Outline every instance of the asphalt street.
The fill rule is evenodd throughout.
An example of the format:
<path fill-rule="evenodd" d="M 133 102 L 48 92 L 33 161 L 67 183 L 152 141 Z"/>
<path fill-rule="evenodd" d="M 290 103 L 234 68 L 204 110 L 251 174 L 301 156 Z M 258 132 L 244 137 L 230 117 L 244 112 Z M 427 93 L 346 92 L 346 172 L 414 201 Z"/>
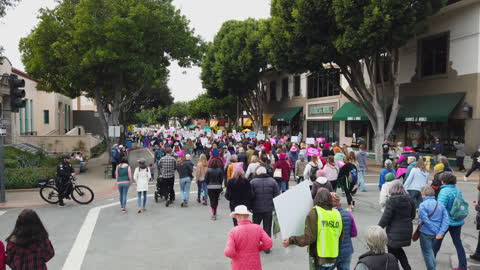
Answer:
<path fill-rule="evenodd" d="M 49 232 L 57 255 L 48 263 L 49 269 L 75 270 L 80 269 L 90 270 L 99 269 L 179 269 L 183 270 L 196 269 L 229 269 L 230 261 L 223 254 L 228 232 L 233 227 L 229 214 L 228 202 L 222 197 L 219 208 L 219 219 L 215 221 L 210 220 L 209 208 L 196 202 L 196 184 L 192 183 L 191 201 L 189 208 L 181 208 L 177 199 L 173 206 L 166 208 L 164 203 L 155 203 L 153 197 L 149 197 L 146 212 L 139 215 L 136 211 L 135 188 L 131 186 L 127 208 L 129 212 L 125 214 L 120 212 L 117 197 L 108 199 L 97 200 L 87 206 L 81 206 L 70 202 L 67 207 L 46 206 L 35 208 Z M 378 204 L 378 189 L 374 186 L 379 176 L 370 176 L 366 178 L 369 184 L 367 192 L 360 193 L 354 197 L 358 205 L 353 212 L 359 231 L 359 237 L 353 241 L 355 251 L 352 261 L 352 270 L 357 260 L 358 256 L 367 249 L 364 243 L 365 230 L 368 226 L 377 224 L 381 216 Z M 263 269 L 308 269 L 306 248 L 297 248 L 285 249 L 281 247 L 281 237 L 274 239 L 274 246 L 270 255 L 262 254 Z M 456 266 L 456 253 L 449 235 L 447 236 L 437 257 L 438 269 L 451 269 Z M 471 254 L 475 250 L 478 233 L 474 224 L 475 214 L 471 206 L 471 212 L 462 231 L 462 238 L 467 254 Z M 0 210 L 0 239 L 5 239 L 13 228 L 17 216 L 22 209 Z M 413 269 L 425 269 L 419 243 L 417 242 L 405 249 Z M 459 186 L 468 202 L 478 199 L 474 182 L 464 183 L 460 181 Z M 148 157 L 149 153 L 137 151 L 130 159 L 135 160 L 138 155 Z M 480 269 L 479 264 L 475 265 L 469 259 L 469 269 Z M 153 194 L 154 189 L 151 185 L 149 193 Z M 174 190 L 180 191 L 177 183 Z M 346 204 L 346 199 L 342 197 L 342 202 Z"/>

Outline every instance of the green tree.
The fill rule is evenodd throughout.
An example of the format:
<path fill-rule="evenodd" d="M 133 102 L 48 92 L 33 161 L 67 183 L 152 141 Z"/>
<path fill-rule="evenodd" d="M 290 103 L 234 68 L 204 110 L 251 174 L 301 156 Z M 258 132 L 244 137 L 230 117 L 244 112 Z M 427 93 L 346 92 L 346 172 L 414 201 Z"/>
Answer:
<path fill-rule="evenodd" d="M 377 156 L 377 162 L 381 162 L 381 145 L 392 131 L 398 114 L 400 93 L 398 80 L 399 62 L 399 49 L 417 34 L 424 29 L 424 20 L 445 5 L 446 0 L 395 0 L 369 1 L 347 0 L 272 0 L 271 11 L 272 18 L 268 26 L 270 30 L 261 47 L 268 52 L 269 59 L 277 69 L 296 73 L 308 70 L 315 72 L 337 65 L 350 87 L 349 91 L 337 85 L 343 95 L 363 110 L 368 117 L 375 133 L 375 149 Z"/>
<path fill-rule="evenodd" d="M 178 121 L 182 127 L 184 127 L 188 124 L 189 108 L 189 103 L 187 102 L 176 102 L 174 103 L 168 107 L 168 116 L 175 119 L 175 121 Z"/>
<path fill-rule="evenodd" d="M 82 93 L 95 99 L 104 127 L 106 137 L 107 125 L 119 125 L 129 117 L 122 118 L 122 114 L 128 114 L 132 110 L 141 110 L 143 106 L 151 106 L 153 102 L 137 106 L 147 97 L 162 98 L 167 92 L 155 90 L 164 89 L 168 78 L 168 68 L 172 60 L 177 60 L 180 66 L 185 67 L 198 63 L 202 56 L 201 41 L 189 26 L 189 22 L 172 4 L 172 0 L 63 0 L 53 9 L 42 9 L 39 16 L 40 22 L 27 37 L 21 40 L 20 47 L 23 62 L 31 75 L 41 81 L 39 87 L 45 90 L 59 92 L 74 98 Z M 171 101 L 172 97 L 164 96 Z"/>
<path fill-rule="evenodd" d="M 260 48 L 263 35 L 261 31 L 264 20 L 247 19 L 243 21 L 237 21 L 233 20 L 225 22 L 215 37 L 204 58 L 201 77 L 204 88 L 208 90 L 209 95 L 221 99 L 231 95 L 238 100 L 246 111 L 255 118 L 254 125 L 256 130 L 261 129 L 263 120 L 264 92 L 263 84 L 261 80 L 262 74 L 267 68 L 267 60 L 266 56 Z"/>
<path fill-rule="evenodd" d="M 189 108 L 189 117 L 196 119 L 210 119 L 214 117 L 222 118 L 227 117 L 231 121 L 235 121 L 235 117 L 236 103 L 234 97 L 230 95 L 222 98 L 218 98 L 212 97 L 206 93 L 200 95 L 195 99 L 190 101 L 188 106 Z"/>

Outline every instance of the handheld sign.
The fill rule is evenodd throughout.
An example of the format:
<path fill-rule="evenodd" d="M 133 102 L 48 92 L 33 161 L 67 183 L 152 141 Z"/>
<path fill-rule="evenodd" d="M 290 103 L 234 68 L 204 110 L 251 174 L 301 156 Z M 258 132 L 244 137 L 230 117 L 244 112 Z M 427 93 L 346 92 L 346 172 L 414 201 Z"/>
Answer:
<path fill-rule="evenodd" d="M 291 138 L 291 142 L 296 143 L 300 142 L 299 141 L 299 140 L 298 136 L 292 136 Z"/>
<path fill-rule="evenodd" d="M 247 133 L 246 137 L 249 138 L 255 138 L 255 132 L 253 131 L 251 131 Z"/>
<path fill-rule="evenodd" d="M 319 156 L 320 154 L 319 150 L 316 148 L 312 147 L 308 147 L 306 153 L 307 156 Z"/>
<path fill-rule="evenodd" d="M 309 145 L 315 144 L 315 139 L 313 138 L 306 138 L 306 144 L 311 144 Z"/>
<path fill-rule="evenodd" d="M 316 141 L 319 143 L 325 143 L 326 142 L 326 138 L 322 137 L 318 137 L 320 138 L 316 138 Z"/>
<path fill-rule="evenodd" d="M 265 134 L 258 134 L 257 136 L 257 140 L 265 140 Z"/>
<path fill-rule="evenodd" d="M 280 141 L 281 143 L 285 143 L 286 141 L 286 139 L 285 138 L 281 138 Z"/>
<path fill-rule="evenodd" d="M 272 145 L 276 145 L 276 139 L 274 138 L 270 138 L 270 142 Z"/>

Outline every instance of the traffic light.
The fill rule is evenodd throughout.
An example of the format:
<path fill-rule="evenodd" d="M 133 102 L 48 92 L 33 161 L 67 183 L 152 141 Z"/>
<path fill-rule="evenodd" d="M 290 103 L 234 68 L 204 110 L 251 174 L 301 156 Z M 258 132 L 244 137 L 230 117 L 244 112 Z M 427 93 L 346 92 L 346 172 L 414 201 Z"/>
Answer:
<path fill-rule="evenodd" d="M 18 79 L 18 77 L 19 76 L 11 74 L 9 78 L 10 93 L 11 109 L 12 112 L 18 112 L 20 108 L 24 108 L 26 105 L 26 101 L 24 98 L 26 94 L 24 89 L 21 88 L 25 87 L 25 80 L 21 79 Z"/>

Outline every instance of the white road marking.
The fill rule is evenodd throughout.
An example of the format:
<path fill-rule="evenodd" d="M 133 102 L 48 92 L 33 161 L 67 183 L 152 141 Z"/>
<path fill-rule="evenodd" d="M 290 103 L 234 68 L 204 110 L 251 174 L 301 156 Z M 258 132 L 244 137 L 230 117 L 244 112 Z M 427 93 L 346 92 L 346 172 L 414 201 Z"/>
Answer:
<path fill-rule="evenodd" d="M 95 207 L 90 209 L 83 223 L 72 247 L 63 266 L 62 270 L 80 270 L 84 260 L 91 239 L 101 210 L 107 208 L 120 205 L 119 201 L 104 205 Z M 138 198 L 131 198 L 126 201 L 129 202 L 136 200 Z M 198 191 L 193 191 L 189 193 L 194 195 Z M 178 191 L 176 194 L 177 195 L 181 194 Z M 148 197 L 154 196 L 152 193 Z M 0 215 L 3 214 L 1 211 Z"/>
<path fill-rule="evenodd" d="M 0 211 L 0 216 L 6 213 L 8 211 Z"/>

